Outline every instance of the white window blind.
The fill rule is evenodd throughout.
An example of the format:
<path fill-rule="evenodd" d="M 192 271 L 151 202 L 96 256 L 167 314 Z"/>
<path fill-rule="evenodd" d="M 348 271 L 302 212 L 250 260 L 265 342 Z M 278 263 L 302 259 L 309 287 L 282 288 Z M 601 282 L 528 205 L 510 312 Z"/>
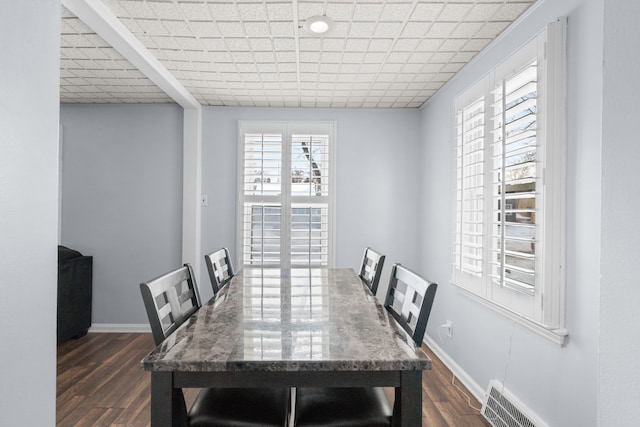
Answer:
<path fill-rule="evenodd" d="M 241 142 L 241 173 L 239 177 L 242 190 L 239 195 L 239 212 L 241 212 L 239 232 L 241 265 L 288 266 L 326 266 L 331 264 L 332 252 L 332 203 L 331 150 L 333 134 L 333 123 L 277 123 L 241 122 L 239 131 Z"/>
<path fill-rule="evenodd" d="M 562 269 L 564 257 L 564 69 L 565 19 L 553 24 L 494 69 L 482 80 L 459 96 L 456 101 L 455 174 L 455 211 L 452 241 L 452 282 L 468 294 L 559 343 L 564 342 L 564 276 Z"/>
<path fill-rule="evenodd" d="M 531 61 L 522 71 L 498 82 L 493 92 L 493 166 L 491 186 L 493 190 L 492 212 L 491 271 L 493 282 L 531 295 L 535 294 L 535 251 L 536 201 L 538 184 L 540 177 L 536 161 L 537 141 L 537 61 Z"/>
<path fill-rule="evenodd" d="M 456 210 L 457 217 L 454 256 L 455 265 L 463 272 L 477 276 L 481 275 L 483 267 L 483 256 L 484 198 L 484 118 L 485 114 L 484 95 L 460 110 L 457 115 L 457 127 Z"/>

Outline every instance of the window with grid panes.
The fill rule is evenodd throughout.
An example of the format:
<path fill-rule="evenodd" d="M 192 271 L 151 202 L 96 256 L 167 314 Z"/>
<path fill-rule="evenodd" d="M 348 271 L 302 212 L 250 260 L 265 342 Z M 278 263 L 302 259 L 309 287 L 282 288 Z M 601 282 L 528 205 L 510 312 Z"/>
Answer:
<path fill-rule="evenodd" d="M 547 28 L 456 99 L 455 166 L 455 211 L 452 253 L 452 282 L 472 296 L 560 344 L 564 342 L 564 233 L 564 57 L 565 21 L 560 19 Z"/>
<path fill-rule="evenodd" d="M 324 122 L 305 123 L 239 122 L 240 143 L 239 204 L 239 262 L 244 266 L 330 266 L 333 254 L 332 224 L 333 220 L 333 205 L 331 161 L 334 123 Z"/>

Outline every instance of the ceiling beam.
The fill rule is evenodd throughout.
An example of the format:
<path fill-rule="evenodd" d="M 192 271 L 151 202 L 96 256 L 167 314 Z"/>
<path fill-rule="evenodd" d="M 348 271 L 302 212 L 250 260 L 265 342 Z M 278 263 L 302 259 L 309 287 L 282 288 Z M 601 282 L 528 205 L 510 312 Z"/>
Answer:
<path fill-rule="evenodd" d="M 62 0 L 62 4 L 93 30 L 117 51 L 177 103 L 185 109 L 201 109 L 201 105 L 195 98 L 144 46 L 124 25 L 101 0 Z"/>

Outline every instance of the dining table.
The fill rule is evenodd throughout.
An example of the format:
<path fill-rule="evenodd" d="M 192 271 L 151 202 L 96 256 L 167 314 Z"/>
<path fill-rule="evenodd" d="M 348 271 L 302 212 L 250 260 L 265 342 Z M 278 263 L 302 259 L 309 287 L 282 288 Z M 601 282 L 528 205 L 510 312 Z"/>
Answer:
<path fill-rule="evenodd" d="M 422 426 L 422 372 L 431 368 L 431 360 L 391 316 L 354 270 L 347 268 L 292 268 L 250 267 L 242 270 L 224 287 L 179 328 L 142 360 L 141 369 L 151 372 L 151 427 L 173 426 L 172 399 L 181 388 L 246 387 L 395 387 L 393 426 L 413 427 Z"/>

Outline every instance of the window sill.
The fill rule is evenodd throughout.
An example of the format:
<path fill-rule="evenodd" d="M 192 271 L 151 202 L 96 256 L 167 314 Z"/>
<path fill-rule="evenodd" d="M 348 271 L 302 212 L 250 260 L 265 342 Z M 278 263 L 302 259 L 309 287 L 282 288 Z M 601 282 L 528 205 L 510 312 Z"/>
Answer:
<path fill-rule="evenodd" d="M 460 293 L 481 304 L 497 312 L 511 320 L 523 326 L 533 332 L 545 338 L 560 347 L 564 347 L 568 339 L 568 331 L 564 328 L 556 329 L 552 329 L 532 320 L 522 316 L 511 310 L 492 301 L 482 297 L 459 286 L 453 283 L 460 292 Z"/>

